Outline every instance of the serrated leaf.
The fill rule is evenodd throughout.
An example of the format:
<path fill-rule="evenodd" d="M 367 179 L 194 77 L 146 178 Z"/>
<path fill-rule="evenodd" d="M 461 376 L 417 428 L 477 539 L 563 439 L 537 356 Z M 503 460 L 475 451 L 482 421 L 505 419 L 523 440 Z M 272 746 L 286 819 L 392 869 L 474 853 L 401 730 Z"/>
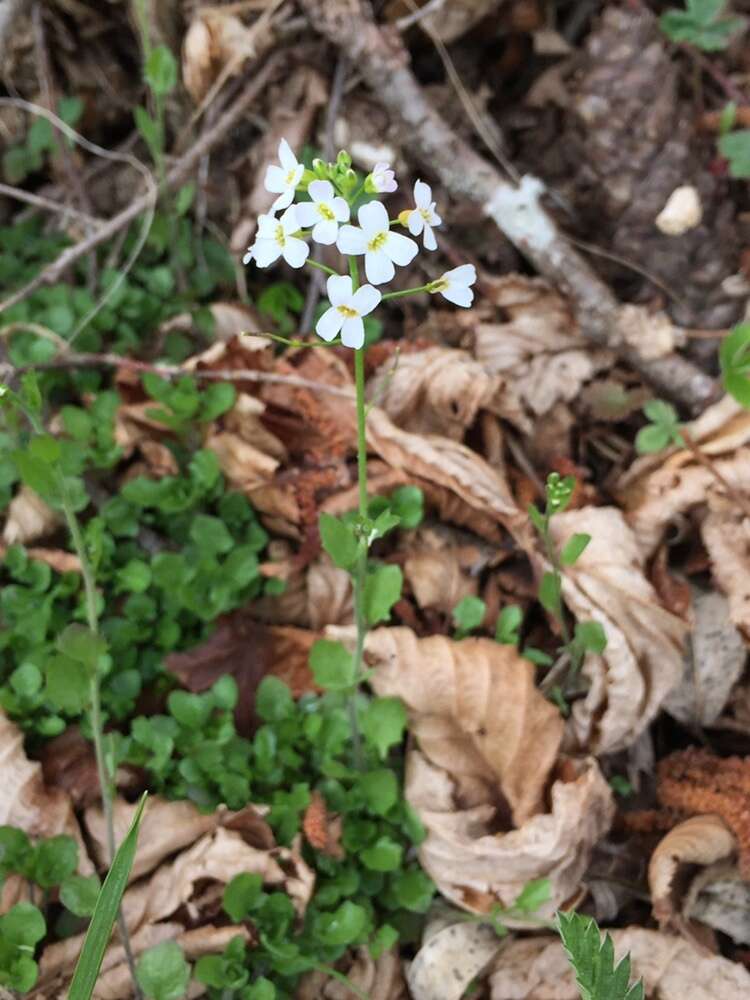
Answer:
<path fill-rule="evenodd" d="M 630 985 L 630 959 L 627 955 L 618 965 L 614 964 L 614 948 L 611 937 L 607 934 L 602 942 L 598 927 L 593 919 L 579 914 L 557 912 L 558 928 L 568 959 L 576 974 L 576 980 L 583 1000 L 644 1000 L 644 988 L 642 982 Z"/>

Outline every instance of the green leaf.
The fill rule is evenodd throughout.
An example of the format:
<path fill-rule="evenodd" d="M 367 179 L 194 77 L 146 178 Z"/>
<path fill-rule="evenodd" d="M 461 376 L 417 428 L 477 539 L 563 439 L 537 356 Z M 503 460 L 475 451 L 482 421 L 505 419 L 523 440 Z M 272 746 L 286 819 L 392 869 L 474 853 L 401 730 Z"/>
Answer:
<path fill-rule="evenodd" d="M 158 123 L 148 112 L 145 107 L 139 106 L 134 107 L 134 117 L 138 131 L 146 143 L 153 158 L 157 159 L 162 150 L 163 144 L 163 135 Z"/>
<path fill-rule="evenodd" d="M 16 452 L 11 454 L 19 475 L 24 484 L 54 506 L 59 503 L 60 489 L 60 480 L 57 468 L 46 461 L 26 452 Z"/>
<path fill-rule="evenodd" d="M 345 947 L 357 941 L 363 934 L 367 925 L 367 912 L 363 907 L 350 901 L 345 901 L 334 913 L 321 913 L 316 930 L 316 935 L 323 945 L 330 947 Z"/>
<path fill-rule="evenodd" d="M 90 1000 L 104 955 L 127 883 L 136 852 L 138 831 L 146 799 L 144 794 L 135 813 L 130 829 L 116 853 L 111 867 L 98 898 L 96 905 L 73 976 L 68 993 L 68 1000 Z"/>
<path fill-rule="evenodd" d="M 544 515 L 538 509 L 535 504 L 529 504 L 528 508 L 527 508 L 530 520 L 537 531 L 542 537 L 545 537 L 547 531 L 547 527 Z"/>
<path fill-rule="evenodd" d="M 635 444 L 636 451 L 640 454 L 651 454 L 659 452 L 668 446 L 671 441 L 671 435 L 669 429 L 663 426 L 654 424 L 650 424 L 640 429 L 636 435 Z"/>
<path fill-rule="evenodd" d="M 574 640 L 583 650 L 596 654 L 601 654 L 605 649 L 607 645 L 607 639 L 605 631 L 603 627 L 599 622 L 591 621 L 585 621 L 576 623 L 574 635 Z"/>
<path fill-rule="evenodd" d="M 392 511 L 399 519 L 401 528 L 408 530 L 415 529 L 422 522 L 424 515 L 424 496 L 422 490 L 415 486 L 405 486 L 397 488 L 390 496 L 390 507 Z"/>
<path fill-rule="evenodd" d="M 0 919 L 0 938 L 17 948 L 32 950 L 39 941 L 43 939 L 46 933 L 46 925 L 43 915 L 37 907 L 27 902 L 21 902 L 16 904 L 4 915 Z"/>
<path fill-rule="evenodd" d="M 247 918 L 248 914 L 258 907 L 263 900 L 263 880 L 261 875 L 255 873 L 243 872 L 233 877 L 225 887 L 222 904 L 225 911 L 232 921 L 238 924 Z"/>
<path fill-rule="evenodd" d="M 743 129 L 727 133 L 719 138 L 718 145 L 719 152 L 729 161 L 730 175 L 736 178 L 741 179 L 750 177 L 750 129 Z"/>
<path fill-rule="evenodd" d="M 175 201 L 175 211 L 178 216 L 182 216 L 186 214 L 192 205 L 196 194 L 196 186 L 194 182 L 189 182 L 181 187 L 178 192 Z"/>
<path fill-rule="evenodd" d="M 59 885 L 74 872 L 78 864 L 78 846 L 72 837 L 65 835 L 58 835 L 39 842 L 36 846 L 32 862 L 32 876 L 34 881 L 44 889 L 50 889 Z"/>
<path fill-rule="evenodd" d="M 588 545 L 591 540 L 591 536 L 584 533 L 576 533 L 566 543 L 561 552 L 560 557 L 561 563 L 566 566 L 571 566 L 575 564 Z"/>
<path fill-rule="evenodd" d="M 176 87 L 178 76 L 178 69 L 176 61 L 170 50 L 165 45 L 158 45 L 153 48 L 146 63 L 144 70 L 144 77 L 146 82 L 157 96 L 166 96 Z"/>
<path fill-rule="evenodd" d="M 646 416 L 652 423 L 669 427 L 675 426 L 679 420 L 677 412 L 673 406 L 667 402 L 660 399 L 651 399 L 646 402 L 643 407 L 643 411 Z"/>
<path fill-rule="evenodd" d="M 545 609 L 558 620 L 561 615 L 561 582 L 559 576 L 553 572 L 544 572 L 539 589 L 539 598 L 540 602 Z"/>
<path fill-rule="evenodd" d="M 79 714 L 89 705 L 91 690 L 91 677 L 87 668 L 80 662 L 61 655 L 48 657 L 45 666 L 45 698 L 58 710 L 73 715 Z"/>
<path fill-rule="evenodd" d="M 403 847 L 388 836 L 381 836 L 369 847 L 359 853 L 359 857 L 364 865 L 369 869 L 380 872 L 396 871 L 401 866 L 403 855 Z"/>
<path fill-rule="evenodd" d="M 452 615 L 453 623 L 461 637 L 467 635 L 481 625 L 484 619 L 486 611 L 485 602 L 477 596 L 467 595 L 454 607 Z"/>
<path fill-rule="evenodd" d="M 399 798 L 399 786 L 395 773 L 388 769 L 384 768 L 366 772 L 359 777 L 358 786 L 367 808 L 376 815 L 385 816 L 397 802 Z"/>
<path fill-rule="evenodd" d="M 261 719 L 266 722 L 279 722 L 293 716 L 295 709 L 295 703 L 288 686 L 278 678 L 271 676 L 265 676 L 259 684 L 256 696 L 256 710 Z"/>
<path fill-rule="evenodd" d="M 75 915 L 82 918 L 90 917 L 94 911 L 100 890 L 100 881 L 96 873 L 88 876 L 72 875 L 63 882 L 60 887 L 60 899 L 64 906 Z"/>
<path fill-rule="evenodd" d="M 435 892 L 435 886 L 431 879 L 420 869 L 414 869 L 410 871 L 399 873 L 394 879 L 393 888 L 398 904 L 405 909 L 417 913 L 425 913 L 430 906 Z"/>
<path fill-rule="evenodd" d="M 327 690 L 336 691 L 346 690 L 354 686 L 356 682 L 354 657 L 346 649 L 341 642 L 328 640 L 319 640 L 312 646 L 310 654 L 310 663 L 316 684 Z"/>
<path fill-rule="evenodd" d="M 67 626 L 59 636 L 57 640 L 57 648 L 63 655 L 84 665 L 89 673 L 93 676 L 97 671 L 100 659 L 107 651 L 107 643 L 103 637 L 95 633 L 87 626 L 74 623 Z"/>
<path fill-rule="evenodd" d="M 357 561 L 359 546 L 352 524 L 326 513 L 321 513 L 319 520 L 319 528 L 321 540 L 323 547 L 337 567 L 346 570 L 351 570 Z"/>
<path fill-rule="evenodd" d="M 0 874 L 6 874 L 10 872 L 23 873 L 32 854 L 32 845 L 27 835 L 21 830 L 15 827 L 5 825 L 0 827 Z"/>
<path fill-rule="evenodd" d="M 575 972 L 582 1000 L 644 1000 L 644 988 L 642 982 L 630 986 L 630 959 L 627 955 L 616 967 L 614 961 L 614 948 L 611 937 L 607 934 L 602 943 L 599 930 L 594 920 L 576 913 L 557 912 L 558 928 L 568 959 Z"/>
<path fill-rule="evenodd" d="M 212 710 L 212 705 L 208 699 L 198 694 L 179 690 L 171 692 L 167 700 L 168 709 L 173 718 L 177 720 L 179 724 L 189 730 L 200 731 L 207 722 Z"/>
<path fill-rule="evenodd" d="M 375 570 L 368 573 L 365 581 L 363 601 L 366 621 L 369 625 L 374 625 L 382 621 L 387 621 L 390 617 L 392 607 L 401 597 L 403 578 L 401 568 L 396 565 L 380 565 Z"/>
<path fill-rule="evenodd" d="M 523 613 L 520 607 L 516 605 L 506 605 L 499 614 L 496 625 L 495 634 L 495 639 L 498 643 L 512 645 L 517 645 L 520 638 L 520 630 L 523 620 Z"/>
<path fill-rule="evenodd" d="M 136 979 L 144 995 L 152 1000 L 177 1000 L 185 994 L 190 978 L 190 968 L 179 945 L 174 941 L 164 941 L 142 953 L 136 965 Z"/>
<path fill-rule="evenodd" d="M 381 759 L 385 759 L 390 748 L 401 743 L 407 724 L 407 715 L 406 710 L 401 700 L 395 697 L 374 698 L 367 707 L 362 720 L 363 733 L 368 743 L 376 748 Z"/>
<path fill-rule="evenodd" d="M 190 538 L 202 553 L 209 555 L 223 554 L 232 549 L 235 543 L 230 533 L 224 524 L 219 518 L 203 514 L 197 514 L 193 519 L 190 529 Z"/>
<path fill-rule="evenodd" d="M 37 666 L 30 662 L 23 663 L 10 675 L 9 682 L 15 693 L 24 698 L 31 698 L 40 691 L 43 683 L 43 675 Z"/>
<path fill-rule="evenodd" d="M 226 383 L 213 383 L 203 392 L 200 414 L 201 421 L 212 421 L 233 408 L 236 400 L 236 391 L 233 385 Z"/>
<path fill-rule="evenodd" d="M 539 878 L 526 883 L 523 889 L 512 905 L 512 909 L 526 913 L 534 913 L 543 905 L 551 899 L 551 884 L 549 878 Z"/>

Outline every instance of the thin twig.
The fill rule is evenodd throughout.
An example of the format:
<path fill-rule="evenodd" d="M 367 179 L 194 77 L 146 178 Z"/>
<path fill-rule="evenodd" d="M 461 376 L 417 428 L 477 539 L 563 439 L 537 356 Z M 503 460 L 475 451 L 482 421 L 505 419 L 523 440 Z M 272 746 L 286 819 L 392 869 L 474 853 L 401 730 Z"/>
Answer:
<path fill-rule="evenodd" d="M 0 183 L 0 196 L 11 198 L 24 202 L 38 208 L 55 213 L 69 216 L 79 220 L 91 226 L 98 226 L 103 224 L 103 220 L 87 213 L 45 197 L 4 183 Z"/>
<path fill-rule="evenodd" d="M 687 448 L 693 456 L 703 467 L 707 469 L 723 488 L 728 496 L 735 502 L 746 517 L 750 517 L 750 503 L 739 491 L 734 485 L 729 482 L 710 457 L 704 453 L 683 425 L 680 429 L 680 434 Z"/>

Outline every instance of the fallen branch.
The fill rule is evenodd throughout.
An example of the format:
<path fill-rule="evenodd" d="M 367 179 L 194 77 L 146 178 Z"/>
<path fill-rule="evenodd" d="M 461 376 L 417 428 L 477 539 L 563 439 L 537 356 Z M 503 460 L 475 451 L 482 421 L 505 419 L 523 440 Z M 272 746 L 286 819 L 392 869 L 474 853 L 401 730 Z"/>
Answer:
<path fill-rule="evenodd" d="M 271 57 L 214 125 L 203 133 L 185 155 L 181 157 L 168 173 L 164 182 L 164 190 L 179 187 L 195 169 L 204 155 L 217 145 L 240 120 L 249 107 L 264 88 L 281 61 L 281 53 Z M 39 287 L 56 282 L 79 259 L 110 239 L 152 205 L 154 193 L 149 191 L 136 199 L 116 216 L 105 222 L 86 238 L 67 249 L 25 286 L 0 303 L 0 313 L 25 298 Z"/>
<path fill-rule="evenodd" d="M 683 357 L 676 355 L 647 361 L 620 340 L 617 332 L 620 305 L 611 291 L 569 243 L 541 204 L 544 186 L 538 178 L 525 176 L 517 186 L 506 180 L 452 130 L 425 97 L 408 64 L 410 58 L 397 32 L 387 32 L 378 28 L 367 5 L 358 0 L 300 0 L 313 26 L 348 57 L 401 131 L 404 147 L 428 170 L 437 177 L 453 196 L 477 203 L 498 228 L 574 305 L 582 334 L 593 343 L 613 350 L 661 392 L 697 412 L 717 395 L 716 382 Z"/>

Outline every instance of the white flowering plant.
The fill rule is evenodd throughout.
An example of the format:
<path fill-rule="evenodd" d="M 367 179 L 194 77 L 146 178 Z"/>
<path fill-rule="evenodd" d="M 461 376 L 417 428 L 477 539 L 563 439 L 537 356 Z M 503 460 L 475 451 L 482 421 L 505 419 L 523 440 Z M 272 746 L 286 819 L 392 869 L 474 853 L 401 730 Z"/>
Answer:
<path fill-rule="evenodd" d="M 358 445 L 359 511 L 352 517 L 337 518 L 323 513 L 320 519 L 321 542 L 335 564 L 352 575 L 357 638 L 353 654 L 338 643 L 323 641 L 312 648 L 311 663 L 317 683 L 331 691 L 340 691 L 348 697 L 355 761 L 361 766 L 360 705 L 359 688 L 363 678 L 364 639 L 368 627 L 388 618 L 401 593 L 401 570 L 396 566 L 373 566 L 367 556 L 373 542 L 406 520 L 397 504 L 375 511 L 368 501 L 365 386 L 365 318 L 385 301 L 419 293 L 440 294 L 455 306 L 470 307 L 477 274 L 472 264 L 458 266 L 417 287 L 385 292 L 381 289 L 395 278 L 397 269 L 412 264 L 419 252 L 418 237 L 428 253 L 438 249 L 435 231 L 442 223 L 429 185 L 420 179 L 414 184 L 411 206 L 392 218 L 380 198 L 399 189 L 391 164 L 379 162 L 366 177 L 356 174 L 349 153 L 341 151 L 333 164 L 316 159 L 308 170 L 283 138 L 278 148 L 279 163 L 267 167 L 264 187 L 276 197 L 268 214 L 259 216 L 255 241 L 242 259 L 264 269 L 283 259 L 291 268 L 314 267 L 328 274 L 326 285 L 329 306 L 316 322 L 315 333 L 330 346 L 341 345 L 354 350 Z M 310 243 L 337 248 L 345 263 L 340 272 L 310 257 Z M 360 263 L 367 281 L 360 282 Z"/>

